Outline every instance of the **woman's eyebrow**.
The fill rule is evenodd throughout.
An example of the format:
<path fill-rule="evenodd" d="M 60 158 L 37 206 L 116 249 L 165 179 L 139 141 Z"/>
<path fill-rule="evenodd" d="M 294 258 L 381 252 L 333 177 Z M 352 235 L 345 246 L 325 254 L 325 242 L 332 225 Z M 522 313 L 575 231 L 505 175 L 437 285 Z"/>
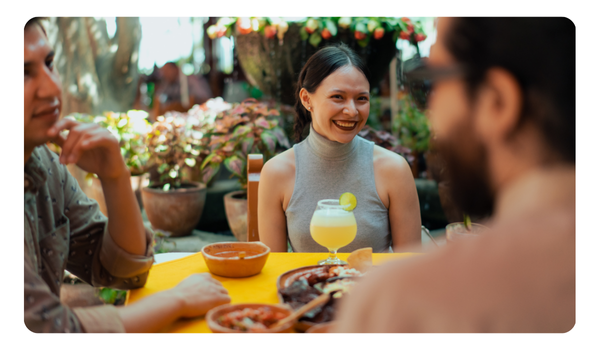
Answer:
<path fill-rule="evenodd" d="M 347 93 L 346 92 L 346 91 L 339 89 L 332 89 L 331 92 Z M 368 91 L 364 91 L 359 93 L 360 94 L 364 94 L 369 95 L 369 92 Z"/>

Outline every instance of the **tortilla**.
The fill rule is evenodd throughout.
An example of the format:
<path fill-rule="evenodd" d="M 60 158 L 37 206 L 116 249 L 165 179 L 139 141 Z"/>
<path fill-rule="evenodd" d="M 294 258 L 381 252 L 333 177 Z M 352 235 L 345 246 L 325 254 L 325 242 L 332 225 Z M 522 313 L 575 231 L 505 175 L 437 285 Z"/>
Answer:
<path fill-rule="evenodd" d="M 348 256 L 347 261 L 350 268 L 354 268 L 362 273 L 364 273 L 372 267 L 372 248 L 370 247 L 359 249 L 354 251 Z"/>

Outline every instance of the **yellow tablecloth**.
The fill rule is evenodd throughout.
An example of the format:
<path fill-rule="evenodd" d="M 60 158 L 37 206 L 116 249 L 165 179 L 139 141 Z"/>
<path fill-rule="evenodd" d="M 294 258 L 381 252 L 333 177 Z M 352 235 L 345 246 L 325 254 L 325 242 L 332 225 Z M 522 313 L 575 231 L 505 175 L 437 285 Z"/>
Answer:
<path fill-rule="evenodd" d="M 318 261 L 327 258 L 328 253 L 271 253 L 262 271 L 257 275 L 245 278 L 227 278 L 213 275 L 214 278 L 222 282 L 224 286 L 229 292 L 232 304 L 247 303 L 260 303 L 275 304 L 279 302 L 277 295 L 276 280 L 282 274 L 293 269 L 305 266 L 316 265 Z M 188 276 L 195 273 L 209 272 L 201 253 L 197 253 L 183 258 L 154 265 L 150 270 L 146 285 L 142 288 L 130 291 L 127 296 L 126 304 L 130 304 L 147 296 L 173 287 Z M 161 331 L 165 332 L 201 333 L 211 332 L 203 316 L 192 319 L 181 319 Z M 373 262 L 376 266 L 386 261 L 408 257 L 415 253 L 380 253 L 373 255 Z M 337 253 L 340 259 L 345 260 L 350 253 Z"/>

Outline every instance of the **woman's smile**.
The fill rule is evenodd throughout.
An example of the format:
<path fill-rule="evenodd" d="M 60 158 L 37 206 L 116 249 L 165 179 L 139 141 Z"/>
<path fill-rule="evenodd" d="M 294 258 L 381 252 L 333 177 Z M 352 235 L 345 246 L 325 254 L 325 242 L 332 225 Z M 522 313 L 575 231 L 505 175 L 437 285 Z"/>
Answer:
<path fill-rule="evenodd" d="M 356 121 L 350 121 L 336 120 L 332 120 L 333 124 L 338 128 L 345 131 L 350 131 L 354 130 L 359 123 Z"/>

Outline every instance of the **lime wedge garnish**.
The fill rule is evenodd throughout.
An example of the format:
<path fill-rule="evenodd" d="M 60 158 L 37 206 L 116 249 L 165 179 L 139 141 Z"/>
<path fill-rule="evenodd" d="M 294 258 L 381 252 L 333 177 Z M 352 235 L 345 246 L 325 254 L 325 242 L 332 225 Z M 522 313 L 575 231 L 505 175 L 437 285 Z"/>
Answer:
<path fill-rule="evenodd" d="M 345 192 L 347 193 L 344 193 L 340 196 L 339 201 L 340 205 L 344 207 L 344 210 L 349 211 L 351 211 L 355 209 L 357 204 L 357 200 L 355 196 L 351 193 L 349 192 Z"/>

